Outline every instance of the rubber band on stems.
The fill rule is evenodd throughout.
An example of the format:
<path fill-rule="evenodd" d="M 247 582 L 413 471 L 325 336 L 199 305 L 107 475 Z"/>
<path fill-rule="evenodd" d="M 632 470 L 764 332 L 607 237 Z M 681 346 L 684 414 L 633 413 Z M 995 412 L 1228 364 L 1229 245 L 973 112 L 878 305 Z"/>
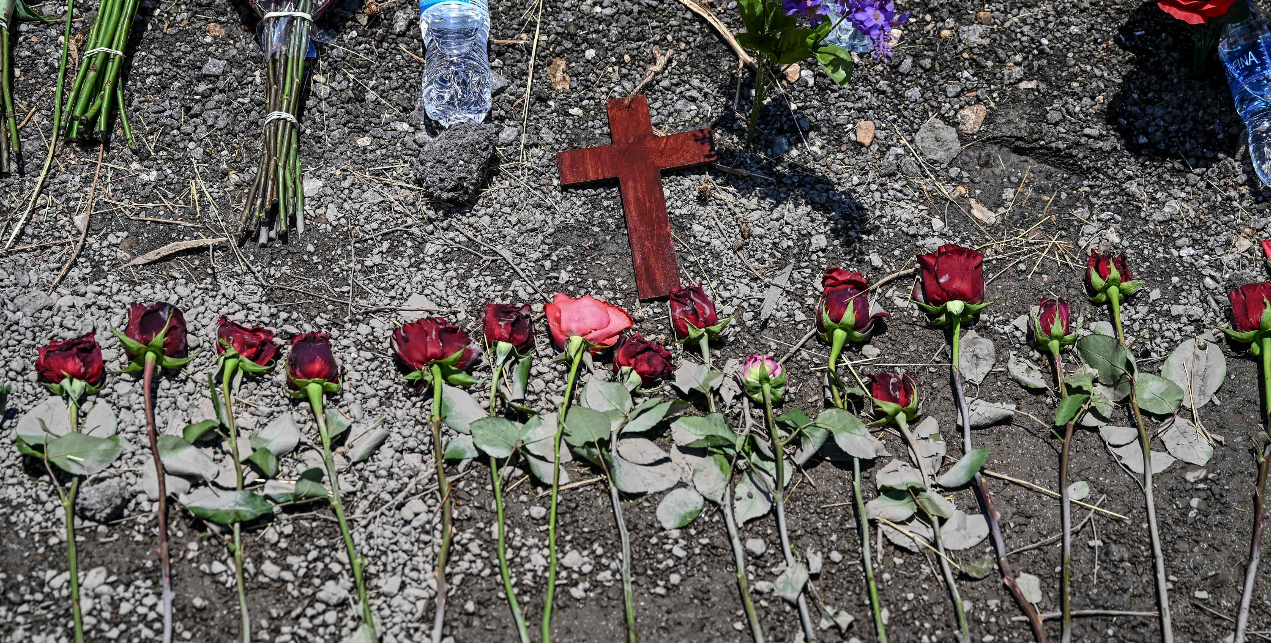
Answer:
<path fill-rule="evenodd" d="M 281 111 L 275 111 L 268 113 L 264 120 L 263 126 L 268 126 L 273 120 L 285 120 L 299 127 L 299 122 L 295 116 L 287 112 Z"/>
<path fill-rule="evenodd" d="M 307 21 L 312 22 L 313 18 L 311 14 L 299 11 L 272 11 L 263 15 L 262 20 L 273 18 L 292 17 Z"/>
<path fill-rule="evenodd" d="M 124 52 L 107 47 L 100 47 L 89 50 L 82 55 L 86 57 L 99 53 L 106 53 L 121 57 L 124 57 Z"/>

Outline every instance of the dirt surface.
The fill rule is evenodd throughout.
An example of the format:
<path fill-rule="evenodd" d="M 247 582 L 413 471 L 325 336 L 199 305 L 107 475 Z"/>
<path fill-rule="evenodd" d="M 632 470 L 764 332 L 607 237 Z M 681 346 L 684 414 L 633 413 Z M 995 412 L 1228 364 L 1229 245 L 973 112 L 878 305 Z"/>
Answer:
<path fill-rule="evenodd" d="M 1044 293 L 1068 297 L 1087 330 L 1109 313 L 1085 302 L 1079 269 L 1092 246 L 1124 249 L 1144 289 L 1122 309 L 1139 365 L 1154 370 L 1180 342 L 1226 324 L 1226 291 L 1266 277 L 1256 244 L 1271 220 L 1216 58 L 1201 79 L 1190 76 L 1190 34 L 1148 2 L 901 2 L 913 15 L 889 65 L 863 59 L 848 90 L 807 68 L 766 107 L 756 147 L 743 145 L 752 81 L 712 29 L 675 1 L 561 1 L 538 3 L 492 2 L 492 57 L 498 89 L 485 133 L 498 147 L 493 176 L 471 204 L 442 204 L 418 189 L 436 131 L 417 106 L 422 47 L 411 2 L 341 3 L 325 18 L 304 112 L 302 144 L 308 231 L 269 246 L 219 244 L 132 268 L 122 264 L 172 241 L 232 234 L 256 165 L 264 100 L 252 14 L 240 6 L 205 2 L 143 3 L 124 90 L 139 152 L 116 140 L 106 149 L 84 250 L 48 296 L 78 234 L 96 167 L 96 145 L 65 146 L 17 250 L 0 254 L 0 381 L 15 385 L 0 437 L 10 445 L 17 417 L 47 396 L 32 367 L 37 345 L 95 329 L 113 367 L 125 359 L 111 333 L 131 301 L 168 300 L 184 308 L 199 358 L 158 385 L 158 416 L 198 421 L 217 317 L 222 314 L 292 333 L 316 328 L 334 333 L 345 389 L 332 402 L 355 418 L 384 418 L 393 436 L 370 461 L 341 477 L 384 641 L 421 641 L 432 621 L 436 502 L 426 421 L 430 403 L 401 384 L 389 358 L 388 337 L 396 324 L 434 310 L 476 333 L 486 301 L 542 303 L 554 292 L 588 293 L 630 309 L 645 337 L 669 340 L 665 303 L 638 303 L 617 188 L 559 189 L 555 152 L 609 142 L 603 101 L 633 91 L 659 47 L 675 50 L 669 66 L 646 87 L 655 129 L 665 134 L 710 125 L 721 157 L 717 168 L 670 173 L 664 179 L 683 283 L 704 282 L 735 323 L 715 352 L 719 364 L 757 351 L 785 355 L 812 326 L 821 273 L 837 264 L 880 279 L 947 241 L 983 248 L 990 306 L 972 329 L 996 344 L 996 367 L 970 396 L 1020 407 L 1012 422 L 975 431 L 975 445 L 992 448 L 987 468 L 1057 490 L 1059 441 L 1048 432 L 1055 396 L 1022 390 L 1005 372 L 1011 353 L 1043 363 L 1025 344 L 1020 320 Z M 1156 478 L 1156 497 L 1178 641 L 1221 641 L 1231 631 L 1248 546 L 1255 465 L 1248 449 L 1261 409 L 1256 363 L 1225 343 L 1228 380 L 1199 417 L 1220 442 L 1205 470 L 1177 461 Z M 98 574 L 86 612 L 90 639 L 153 640 L 159 623 L 157 537 L 141 473 L 150 466 L 138 378 L 112 374 L 101 397 L 118 412 L 125 455 L 88 486 L 119 479 L 127 490 L 121 521 L 79 523 L 80 574 Z M 686 529 L 667 533 L 654 518 L 659 496 L 627 498 L 623 508 L 632 535 L 638 622 L 644 639 L 671 641 L 748 640 L 721 515 L 713 507 Z M 328 509 L 286 510 L 247 536 L 248 594 L 259 641 L 338 641 L 355 631 L 351 574 Z M 70 640 L 63 518 L 46 474 L 7 446 L 0 455 L 0 509 L 7 518 L 0 559 L 0 639 L 33 642 Z M 1095 517 L 1074 539 L 1074 608 L 1154 612 L 1152 562 L 1142 492 L 1094 431 L 1081 431 L 1074 446 L 1071 479 L 1089 481 L 1092 500 L 1130 520 Z M 620 641 L 623 624 L 614 517 L 605 488 L 592 483 L 562 493 L 560 550 L 580 564 L 562 569 L 554 622 L 556 641 Z M 790 533 L 798 550 L 824 554 L 816 589 L 822 601 L 856 617 L 845 634 L 825 629 L 826 640 L 874 641 L 850 489 L 850 465 L 817 457 L 787 501 Z M 452 467 L 458 504 L 447 634 L 460 643 L 516 640 L 494 557 L 492 492 L 484 459 Z M 231 558 L 217 536 L 174 506 L 170 511 L 179 640 L 230 641 L 238 624 Z M 907 303 L 909 280 L 882 287 L 877 299 L 893 316 L 869 349 L 848 351 L 865 371 L 903 364 L 919 381 L 924 414 L 938 419 L 953 460 L 962 454 L 948 382 L 946 338 Z M 892 641 L 952 641 L 957 627 L 934 558 L 884 543 L 876 568 Z M 14 47 L 18 112 L 35 111 L 22 130 L 27 175 L 0 179 L 4 213 L 18 212 L 46 151 L 61 25 L 21 24 Z M 506 495 L 512 570 L 533 631 L 537 633 L 546 575 L 546 496 L 518 470 Z M 801 639 L 796 611 L 769 592 L 782 566 L 774 518 L 769 515 L 743 526 L 742 539 L 762 539 L 764 554 L 747 554 L 761 618 L 772 642 Z M 995 478 L 991 485 L 1010 548 L 1026 546 L 1059 532 L 1058 501 Z M 959 582 L 977 642 L 1032 640 L 995 573 Z M 813 339 L 792 355 L 786 409 L 820 410 L 827 348 Z M 274 375 L 243 385 L 244 416 L 257 426 L 294 410 L 314 445 L 316 430 Z M 1155 616 L 1078 618 L 1074 641 L 1158 641 Z M 1016 570 L 1041 578 L 1043 612 L 1058 610 L 1059 545 L 1055 542 L 1011 557 Z M 540 325 L 531 407 L 547 411 L 559 401 L 565 378 Z M 919 129 L 960 124 L 959 111 L 977 105 L 986 113 L 980 128 L 964 127 L 954 149 L 930 149 Z M 1261 567 L 1250 629 L 1269 629 L 1271 570 Z M 870 146 L 857 143 L 856 124 L 868 119 L 878 130 Z M 976 497 L 967 489 L 951 495 L 958 508 L 977 514 Z M 953 556 L 964 564 L 989 551 L 988 542 Z M 568 473 L 576 481 L 598 475 L 575 462 Z M 865 473 L 866 496 L 873 497 L 878 462 Z M 547 70 L 562 59 L 569 89 Z M 490 379 L 483 366 L 475 394 L 483 399 Z M 736 30 L 734 7 L 713 7 Z M 482 146 L 455 146 L 456 158 Z M 1132 423 L 1119 408 L 1113 424 Z"/>

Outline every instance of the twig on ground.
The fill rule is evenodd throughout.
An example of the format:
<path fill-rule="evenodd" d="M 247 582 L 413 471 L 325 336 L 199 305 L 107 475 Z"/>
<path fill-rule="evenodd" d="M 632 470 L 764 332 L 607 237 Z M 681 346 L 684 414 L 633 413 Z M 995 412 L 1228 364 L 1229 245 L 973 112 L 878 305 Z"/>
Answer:
<path fill-rule="evenodd" d="M 125 264 L 121 267 L 129 267 L 147 264 L 164 258 L 175 253 L 185 250 L 204 247 L 227 241 L 225 237 L 209 239 L 193 239 L 171 243 L 139 256 Z"/>
<path fill-rule="evenodd" d="M 471 233 L 462 226 L 457 223 L 453 225 L 466 237 L 470 240 L 496 253 L 506 261 L 517 273 L 524 280 L 542 297 L 549 302 L 551 298 L 541 291 L 536 282 L 528 277 L 522 269 L 509 253 L 501 248 L 492 245 L 482 240 L 478 237 Z"/>
<path fill-rule="evenodd" d="M 1060 498 L 1060 494 L 1039 485 L 1015 478 L 993 471 L 985 469 L 982 473 L 989 476 L 1017 484 L 1055 498 Z M 1073 503 L 1090 509 L 1119 519 L 1128 521 L 1128 517 L 1078 500 L 1072 500 Z"/>
<path fill-rule="evenodd" d="M 673 48 L 663 51 L 659 46 L 653 46 L 654 62 L 648 67 L 644 76 L 633 91 L 626 98 L 624 106 L 629 108 L 634 97 L 642 92 L 645 87 L 656 75 L 664 70 L 674 52 Z"/>
<path fill-rule="evenodd" d="M 679 0 L 686 8 L 705 19 L 725 40 L 742 64 L 752 69 L 757 69 L 757 64 L 754 58 L 742 48 L 730 30 L 711 12 L 693 0 Z"/>
<path fill-rule="evenodd" d="M 1109 610 L 1077 610 L 1071 612 L 1071 616 L 1076 617 L 1111 617 L 1122 616 L 1145 617 L 1154 617 L 1159 615 L 1154 611 L 1131 611 Z M 1042 620 L 1056 620 L 1062 615 L 1058 612 L 1047 612 L 1039 615 Z M 1014 622 L 1023 622 L 1027 620 L 1026 616 L 1014 616 L 1010 619 Z"/>
<path fill-rule="evenodd" d="M 523 163 L 527 160 L 525 149 L 527 140 L 528 126 L 528 115 L 530 103 L 539 38 L 544 0 L 537 0 L 537 11 L 536 24 L 528 67 L 526 87 L 523 97 L 522 114 L 521 139 L 519 157 Z"/>
<path fill-rule="evenodd" d="M 93 181 L 88 194 L 83 223 L 81 227 L 80 236 L 72 251 L 71 255 L 63 266 L 61 270 L 50 286 L 47 292 L 51 294 L 73 264 L 79 255 L 87 235 L 94 205 L 97 185 L 104 154 L 104 143 L 100 143 L 99 148 L 99 155 Z"/>

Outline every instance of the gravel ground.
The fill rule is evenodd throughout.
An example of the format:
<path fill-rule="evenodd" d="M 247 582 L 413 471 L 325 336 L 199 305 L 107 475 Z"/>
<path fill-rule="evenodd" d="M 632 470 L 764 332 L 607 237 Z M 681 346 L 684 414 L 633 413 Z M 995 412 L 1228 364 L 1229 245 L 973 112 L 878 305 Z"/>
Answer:
<path fill-rule="evenodd" d="M 109 333 L 132 301 L 166 300 L 183 307 L 199 357 L 158 384 L 159 424 L 201 419 L 214 325 L 221 314 L 291 333 L 317 328 L 333 333 L 347 381 L 336 404 L 354 418 L 382 418 L 393 435 L 373 458 L 341 478 L 385 642 L 419 640 L 432 615 L 436 504 L 425 422 L 430 404 L 397 381 L 386 342 L 395 324 L 434 309 L 475 332 L 485 301 L 529 302 L 537 313 L 550 293 L 591 294 L 629 309 L 645 335 L 668 340 L 665 305 L 637 302 L 618 191 L 611 186 L 561 191 L 554 171 L 556 151 L 607 143 L 604 101 L 633 91 L 659 46 L 676 54 L 647 88 L 655 128 L 666 133 L 711 125 L 724 167 L 667 174 L 664 182 L 684 283 L 705 282 L 736 323 L 718 353 L 721 362 L 755 351 L 786 353 L 811 326 L 822 271 L 839 264 L 881 279 L 946 241 L 985 247 L 990 306 L 973 330 L 996 345 L 996 366 L 971 396 L 1020 407 L 1013 421 L 977 431 L 976 444 L 993 448 L 987 467 L 1056 489 L 1059 445 L 1037 421 L 1053 413 L 1053 396 L 1024 392 L 1005 372 L 1011 353 L 1030 357 L 1019 320 L 1044 292 L 1068 297 L 1089 326 L 1108 314 L 1083 302 L 1078 267 L 1089 247 L 1121 247 L 1147 287 L 1123 309 L 1139 362 L 1156 366 L 1179 342 L 1225 324 L 1225 291 L 1264 276 L 1255 244 L 1271 223 L 1217 62 L 1201 80 L 1190 77 L 1190 34 L 1147 1 L 903 2 L 914 13 L 890 66 L 863 60 L 849 89 L 838 89 L 817 71 L 801 70 L 767 108 L 756 148 L 743 146 L 750 83 L 721 39 L 676 1 L 561 0 L 543 4 L 532 90 L 526 93 L 538 4 L 492 1 L 492 46 L 497 91 L 488 125 L 435 138 L 416 103 L 422 66 L 414 3 L 338 4 L 327 19 L 305 109 L 302 145 L 309 231 L 270 247 L 216 245 L 133 268 L 122 264 L 174 240 L 221 236 L 234 227 L 255 167 L 264 101 L 252 20 L 242 6 L 179 0 L 170 4 L 144 3 L 125 91 L 142 152 L 108 147 L 84 251 L 49 294 L 81 224 L 98 150 L 90 146 L 64 148 L 20 246 L 50 244 L 0 255 L 0 379 L 15 387 L 0 438 L 10 444 L 15 417 L 47 397 L 32 367 L 36 346 L 95 329 L 109 364 L 123 365 L 123 351 Z M 1255 468 L 1246 445 L 1258 426 L 1257 367 L 1226 344 L 1228 379 L 1201 419 L 1222 440 L 1206 468 L 1176 463 L 1157 476 L 1157 499 L 1179 641 L 1218 641 L 1228 634 L 1246 554 Z M 84 490 L 79 534 L 87 629 L 92 640 L 153 640 L 160 621 L 156 532 L 142 474 L 150 467 L 138 378 L 112 374 L 100 398 L 118 410 L 125 455 Z M 713 509 L 685 530 L 665 532 L 653 517 L 659 497 L 627 499 L 640 631 L 668 641 L 747 640 L 721 516 Z M 251 608 L 259 641 L 337 641 L 353 632 L 352 581 L 330 511 L 286 510 L 246 538 Z M 0 560 L 0 636 L 12 641 L 68 641 L 67 579 L 60 507 L 41 469 L 6 447 L 0 454 L 0 508 L 8 517 Z M 1155 610 L 1151 557 L 1141 491 L 1092 431 L 1078 435 L 1071 474 L 1129 522 L 1097 518 L 1073 540 L 1076 609 Z M 591 484 L 563 493 L 556 639 L 570 641 L 619 641 L 623 621 L 615 526 L 605 489 Z M 873 640 L 846 468 L 818 458 L 787 504 L 792 537 L 799 550 L 825 555 L 816 586 L 825 602 L 856 616 L 843 639 Z M 448 634 L 457 642 L 514 640 L 494 558 L 492 493 L 483 464 L 456 466 L 456 528 Z M 238 627 L 231 556 L 212 533 L 174 507 L 171 511 L 177 632 L 181 640 L 227 640 Z M 908 282 L 892 282 L 878 299 L 894 316 L 864 355 L 911 368 L 955 458 L 961 455 L 944 371 L 945 341 L 907 302 Z M 953 613 L 933 561 L 887 543 L 879 554 L 880 589 L 894 641 L 953 641 Z M 22 131 L 29 169 L 42 161 L 61 26 L 23 23 L 14 47 L 18 112 L 35 111 Z M 509 548 L 518 591 L 535 630 L 546 578 L 546 498 L 527 480 L 508 492 Z M 773 642 L 799 639 L 798 615 L 770 590 L 782 565 L 774 520 L 770 515 L 743 527 L 760 615 Z M 960 582 L 976 641 L 1026 641 L 1030 634 L 996 576 Z M 1025 546 L 1059 531 L 1058 502 L 994 479 L 1009 547 Z M 317 432 L 274 375 L 243 385 L 243 425 L 263 426 L 281 413 L 297 413 L 312 446 Z M 825 347 L 811 341 L 792 357 L 787 408 L 819 409 Z M 1074 637 L 1081 641 L 1156 641 L 1156 619 L 1080 618 Z M 1058 544 L 1014 556 L 1015 568 L 1042 578 L 1042 611 L 1058 609 Z M 541 334 L 530 404 L 547 410 L 560 398 L 565 380 Z M 10 213 L 33 183 L 34 173 L 3 179 L 2 203 Z M 1258 591 L 1250 629 L 1268 629 L 1271 600 Z M 965 511 L 979 511 L 969 490 L 952 497 Z M 987 551 L 987 544 L 956 555 L 964 563 Z M 720 7 L 725 22 L 739 29 L 733 9 Z M 574 463 L 574 480 L 595 475 Z M 1271 587 L 1265 564 L 1258 587 Z"/>

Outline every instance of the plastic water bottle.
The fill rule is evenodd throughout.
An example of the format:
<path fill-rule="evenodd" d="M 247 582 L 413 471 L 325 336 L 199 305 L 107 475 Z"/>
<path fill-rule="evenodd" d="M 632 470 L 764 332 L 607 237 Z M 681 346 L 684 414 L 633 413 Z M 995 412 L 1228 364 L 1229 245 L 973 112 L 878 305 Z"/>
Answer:
<path fill-rule="evenodd" d="M 447 127 L 457 123 L 481 121 L 491 108 L 491 77 L 487 49 L 490 22 L 486 0 L 420 0 L 420 24 L 425 46 L 425 63 L 422 98 L 428 116 Z"/>
<path fill-rule="evenodd" d="M 851 52 L 860 53 L 872 52 L 872 43 L 866 35 L 855 28 L 850 20 L 842 20 L 842 14 L 835 10 L 834 3 L 826 3 L 821 5 L 825 9 L 826 17 L 834 27 L 825 40 L 826 43 L 839 46 Z"/>
<path fill-rule="evenodd" d="M 1219 54 L 1224 65 L 1234 103 L 1248 130 L 1248 148 L 1253 167 L 1263 185 L 1271 186 L 1271 30 L 1266 19 L 1259 15 L 1250 2 L 1248 19 L 1224 27 L 1218 44 Z"/>

